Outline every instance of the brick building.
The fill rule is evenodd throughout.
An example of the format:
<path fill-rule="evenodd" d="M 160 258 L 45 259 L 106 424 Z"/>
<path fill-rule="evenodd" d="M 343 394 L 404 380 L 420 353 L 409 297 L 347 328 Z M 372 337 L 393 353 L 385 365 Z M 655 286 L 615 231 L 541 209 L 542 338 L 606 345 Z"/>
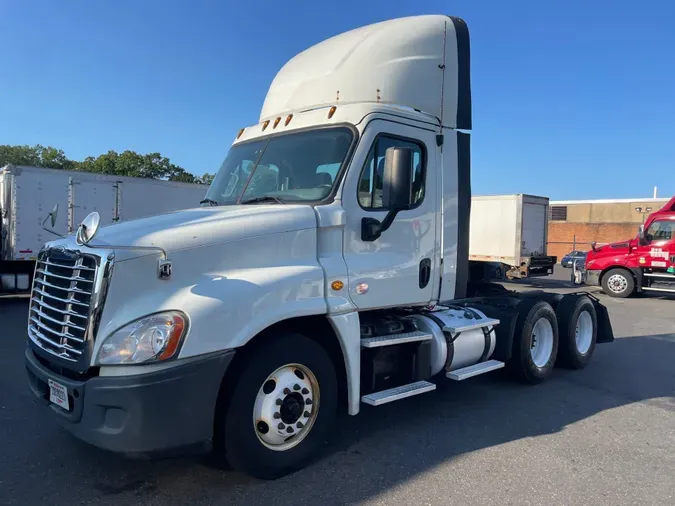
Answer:
<path fill-rule="evenodd" d="M 639 226 L 650 213 L 658 209 L 667 203 L 669 199 L 664 198 L 648 199 L 586 200 L 580 201 L 550 201 L 550 218 L 548 227 L 548 254 L 557 256 L 559 261 L 566 253 L 575 250 L 589 250 L 591 242 L 605 243 L 618 241 L 635 237 Z"/>

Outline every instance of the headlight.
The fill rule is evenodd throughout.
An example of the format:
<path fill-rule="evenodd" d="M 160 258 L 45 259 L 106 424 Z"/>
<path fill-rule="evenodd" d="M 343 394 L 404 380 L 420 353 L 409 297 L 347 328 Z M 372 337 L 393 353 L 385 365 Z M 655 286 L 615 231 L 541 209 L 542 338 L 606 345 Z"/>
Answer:
<path fill-rule="evenodd" d="M 117 330 L 105 338 L 99 351 L 96 363 L 100 365 L 127 364 L 134 364 L 163 361 L 175 356 L 182 342 L 187 326 L 187 319 L 184 314 L 177 311 L 170 311 L 152 315 L 135 321 Z"/>

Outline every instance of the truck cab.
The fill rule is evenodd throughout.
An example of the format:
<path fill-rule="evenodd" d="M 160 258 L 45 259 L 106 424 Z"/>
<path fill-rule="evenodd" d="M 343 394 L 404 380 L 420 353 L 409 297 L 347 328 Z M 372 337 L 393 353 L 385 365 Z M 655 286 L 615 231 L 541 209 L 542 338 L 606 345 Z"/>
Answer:
<path fill-rule="evenodd" d="M 85 217 L 75 234 L 47 243 L 39 255 L 29 312 L 26 363 L 30 387 L 63 426 L 79 438 L 107 450 L 133 455 L 196 447 L 213 449 L 236 469 L 263 478 L 276 478 L 301 467 L 323 446 L 339 409 L 356 416 L 364 406 L 376 406 L 435 391 L 437 381 L 461 381 L 505 367 L 520 381 L 534 385 L 549 378 L 556 363 L 576 370 L 589 364 L 596 345 L 614 340 L 606 309 L 593 296 L 534 293 L 528 296 L 507 292 L 501 285 L 492 287 L 499 295 L 467 298 L 469 262 L 471 106 L 468 27 L 460 18 L 432 15 L 390 20 L 343 33 L 301 52 L 286 63 L 270 86 L 258 122 L 240 130 L 200 207 L 101 227 L 97 212 Z"/>
<path fill-rule="evenodd" d="M 582 274 L 588 284 L 601 286 L 604 292 L 613 297 L 627 297 L 640 292 L 658 292 L 675 293 L 675 196 L 660 209 L 649 215 L 644 224 L 639 227 L 638 234 L 633 239 L 602 245 L 593 244 L 586 257 L 585 270 Z"/>

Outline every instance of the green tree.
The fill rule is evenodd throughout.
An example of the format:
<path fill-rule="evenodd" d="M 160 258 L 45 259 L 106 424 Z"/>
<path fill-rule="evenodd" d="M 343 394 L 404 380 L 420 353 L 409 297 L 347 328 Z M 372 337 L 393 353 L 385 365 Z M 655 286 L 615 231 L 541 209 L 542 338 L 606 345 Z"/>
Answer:
<path fill-rule="evenodd" d="M 210 174 L 205 174 L 198 178 L 159 153 L 140 154 L 134 151 L 126 150 L 121 153 L 111 150 L 96 157 L 89 156 L 81 162 L 69 160 L 63 151 L 50 146 L 46 147 L 38 144 L 34 146 L 24 145 L 20 146 L 0 145 L 0 167 L 7 164 L 22 165 L 69 170 L 76 170 L 88 172 L 121 176 L 137 177 L 159 179 L 192 183 L 202 183 L 209 184 L 214 177 Z"/>

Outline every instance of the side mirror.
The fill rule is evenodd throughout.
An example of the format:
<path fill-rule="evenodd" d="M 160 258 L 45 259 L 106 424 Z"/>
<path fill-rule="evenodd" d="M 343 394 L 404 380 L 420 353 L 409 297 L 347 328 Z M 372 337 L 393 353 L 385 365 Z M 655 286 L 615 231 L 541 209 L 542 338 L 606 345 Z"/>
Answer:
<path fill-rule="evenodd" d="M 386 149 L 384 166 L 382 196 L 383 208 L 389 212 L 382 222 L 374 218 L 363 217 L 362 222 L 362 241 L 375 241 L 391 226 L 398 212 L 409 209 L 413 201 L 412 185 L 413 163 L 413 152 L 412 148 L 393 147 Z"/>
<path fill-rule="evenodd" d="M 638 231 L 638 241 L 641 246 L 645 246 L 648 242 L 645 235 L 644 224 L 643 224 L 639 226 Z"/>
<path fill-rule="evenodd" d="M 52 210 L 49 214 L 51 226 L 52 228 L 55 226 L 58 213 L 58 204 L 55 204 Z"/>
<path fill-rule="evenodd" d="M 45 223 L 49 220 L 52 228 L 55 226 L 58 213 L 58 204 L 55 204 L 51 212 L 47 214 L 47 216 L 42 220 L 41 226 L 44 230 L 50 233 L 59 237 L 62 237 L 62 235 L 50 229 L 45 227 Z"/>
<path fill-rule="evenodd" d="M 412 182 L 413 160 L 413 152 L 412 148 L 395 147 L 386 149 L 385 158 L 383 180 L 383 192 L 382 199 L 384 208 L 390 211 L 399 211 L 409 209 L 412 203 Z"/>

